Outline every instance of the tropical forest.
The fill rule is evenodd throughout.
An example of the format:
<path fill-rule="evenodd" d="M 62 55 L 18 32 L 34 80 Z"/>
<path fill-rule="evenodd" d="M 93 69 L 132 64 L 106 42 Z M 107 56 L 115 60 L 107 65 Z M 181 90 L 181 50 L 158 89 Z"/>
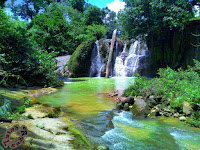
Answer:
<path fill-rule="evenodd" d="M 9 150 L 13 149 L 20 150 L 200 150 L 200 0 L 0 0 L 0 150 Z"/>

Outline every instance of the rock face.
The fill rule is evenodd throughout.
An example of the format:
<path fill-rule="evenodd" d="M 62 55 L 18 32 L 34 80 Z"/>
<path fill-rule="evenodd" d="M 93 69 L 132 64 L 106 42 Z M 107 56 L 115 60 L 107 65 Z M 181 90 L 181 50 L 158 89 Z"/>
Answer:
<path fill-rule="evenodd" d="M 135 118 L 145 118 L 149 113 L 149 108 L 146 102 L 144 101 L 146 100 L 140 99 L 136 99 L 136 100 L 132 108 L 132 111 Z"/>
<path fill-rule="evenodd" d="M 6 129 L 11 128 L 13 125 L 18 124 L 21 126 L 24 125 L 28 128 L 28 136 L 25 140 L 24 144 L 22 144 L 20 149 L 45 149 L 54 150 L 67 149 L 71 150 L 74 149 L 72 144 L 69 142 L 75 138 L 68 129 L 69 125 L 64 119 L 60 118 L 43 118 L 48 112 L 51 108 L 49 106 L 46 110 L 45 107 L 40 107 L 40 105 L 36 105 L 31 112 L 31 108 L 26 108 L 29 109 L 26 113 L 32 113 L 32 114 L 35 119 L 21 119 L 17 121 L 15 120 L 11 123 L 10 124 L 6 123 L 1 124 L 0 127 L 0 137 L 6 136 L 5 135 Z M 17 134 L 12 134 L 12 140 L 16 140 L 18 136 Z"/>
<path fill-rule="evenodd" d="M 60 56 L 55 58 L 57 62 L 57 67 L 59 68 L 55 71 L 61 73 L 62 77 L 63 76 L 67 75 L 67 77 L 70 73 L 68 69 L 67 64 L 70 59 L 71 55 L 66 55 L 68 56 Z"/>
<path fill-rule="evenodd" d="M 96 38 L 93 37 L 81 43 L 78 47 L 74 52 L 70 58 L 69 62 L 68 63 L 68 68 L 71 74 L 70 77 L 88 77 L 89 75 L 91 63 L 91 54 L 95 44 Z"/>
<path fill-rule="evenodd" d="M 130 110 L 129 106 L 134 104 L 135 100 L 134 102 L 134 97 L 130 97 L 132 96 L 128 97 L 119 97 L 118 99 L 117 106 L 116 104 L 117 109 L 124 109 L 126 111 Z"/>
<path fill-rule="evenodd" d="M 193 110 L 191 106 L 190 107 L 190 103 L 186 102 L 184 102 L 183 105 L 183 113 L 185 113 L 187 115 L 191 114 L 192 109 Z"/>

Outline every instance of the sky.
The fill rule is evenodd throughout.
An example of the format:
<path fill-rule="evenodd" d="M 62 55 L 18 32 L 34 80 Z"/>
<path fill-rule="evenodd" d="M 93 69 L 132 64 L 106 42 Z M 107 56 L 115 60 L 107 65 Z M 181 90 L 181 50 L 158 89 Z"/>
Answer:
<path fill-rule="evenodd" d="M 116 12 L 117 13 L 121 10 L 119 9 L 124 9 L 125 5 L 125 1 L 124 3 L 123 0 L 87 0 L 87 3 L 89 3 L 96 6 L 100 8 L 104 8 L 107 7 L 111 10 Z"/>
<path fill-rule="evenodd" d="M 124 9 L 125 5 L 125 1 L 124 3 L 123 0 L 85 0 L 86 2 L 96 6 L 100 8 L 104 8 L 107 7 L 112 11 L 116 12 L 117 13 L 121 10 L 119 9 Z M 15 4 L 20 4 L 22 0 L 16 0 Z M 11 3 L 11 0 L 7 0 L 6 4 Z M 9 8 L 8 10 L 7 8 L 6 11 L 9 15 L 10 11 Z"/>

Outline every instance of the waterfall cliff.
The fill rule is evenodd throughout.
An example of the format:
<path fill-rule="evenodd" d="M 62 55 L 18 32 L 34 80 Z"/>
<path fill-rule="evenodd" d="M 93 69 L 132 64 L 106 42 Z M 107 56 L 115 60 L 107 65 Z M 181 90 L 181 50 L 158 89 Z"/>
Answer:
<path fill-rule="evenodd" d="M 91 59 L 90 75 L 90 77 L 100 77 L 101 75 L 101 71 L 102 65 L 101 58 L 99 50 L 99 41 L 96 41 L 95 45 L 92 52 Z"/>
<path fill-rule="evenodd" d="M 138 40 L 125 41 L 121 39 L 117 38 L 114 44 L 112 57 L 112 61 L 110 65 L 109 76 L 124 77 L 133 77 L 135 73 L 138 73 L 142 75 L 147 75 L 147 69 L 149 66 L 149 52 L 147 46 L 147 45 L 144 41 Z M 111 43 L 111 40 L 105 40 L 96 41 L 91 55 L 91 58 L 90 77 L 105 77 L 106 73 L 106 67 L 109 55 Z"/>
<path fill-rule="evenodd" d="M 141 41 L 136 40 L 136 41 L 133 42 L 130 47 L 128 51 L 127 49 L 127 45 L 125 42 L 124 47 L 124 48 L 121 54 L 117 57 L 116 58 L 115 62 L 114 71 L 115 72 L 114 76 L 127 77 L 131 77 L 136 73 L 143 73 L 144 75 L 144 70 L 147 68 L 148 64 L 148 60 L 149 52 L 146 43 Z"/>

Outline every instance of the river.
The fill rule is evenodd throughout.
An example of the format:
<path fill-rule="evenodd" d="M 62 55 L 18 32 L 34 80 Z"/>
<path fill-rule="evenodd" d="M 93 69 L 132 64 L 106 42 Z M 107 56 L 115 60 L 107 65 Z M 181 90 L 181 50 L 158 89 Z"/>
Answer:
<path fill-rule="evenodd" d="M 200 129 L 190 127 L 177 119 L 171 118 L 160 117 L 156 119 L 149 119 L 137 120 L 132 117 L 132 112 L 119 111 L 114 109 L 116 103 L 114 99 L 108 96 L 108 93 L 118 90 L 121 91 L 125 89 L 129 86 L 134 83 L 134 78 L 112 78 L 108 79 L 102 78 L 78 78 L 68 80 L 63 87 L 58 89 L 58 92 L 48 95 L 43 95 L 37 98 L 40 103 L 47 104 L 54 106 L 61 106 L 62 110 L 66 113 L 66 116 L 72 118 L 76 125 L 94 146 L 101 145 L 109 147 L 112 150 L 144 150 L 148 149 L 157 150 L 179 150 L 185 149 L 192 150 L 196 150 L 200 149 Z"/>

